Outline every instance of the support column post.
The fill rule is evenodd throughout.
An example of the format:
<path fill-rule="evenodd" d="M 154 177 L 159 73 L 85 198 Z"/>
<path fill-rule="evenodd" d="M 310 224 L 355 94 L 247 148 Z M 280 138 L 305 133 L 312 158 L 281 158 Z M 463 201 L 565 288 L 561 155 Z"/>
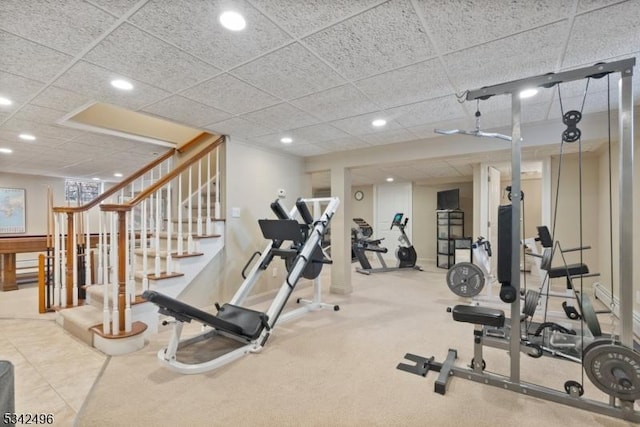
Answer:
<path fill-rule="evenodd" d="M 331 195 L 340 199 L 340 204 L 331 222 L 331 257 L 333 261 L 331 272 L 331 281 L 330 292 L 340 294 L 348 294 L 352 292 L 351 277 L 351 230 L 350 226 L 351 222 L 351 171 L 343 166 L 336 166 L 331 169 Z"/>

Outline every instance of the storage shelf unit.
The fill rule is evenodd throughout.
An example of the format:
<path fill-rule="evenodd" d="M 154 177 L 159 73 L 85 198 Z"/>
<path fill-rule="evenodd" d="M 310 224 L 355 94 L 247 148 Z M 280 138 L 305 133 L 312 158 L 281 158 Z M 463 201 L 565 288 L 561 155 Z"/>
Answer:
<path fill-rule="evenodd" d="M 464 237 L 464 212 L 459 210 L 437 210 L 437 267 L 442 268 L 449 268 L 455 263 L 455 239 Z"/>

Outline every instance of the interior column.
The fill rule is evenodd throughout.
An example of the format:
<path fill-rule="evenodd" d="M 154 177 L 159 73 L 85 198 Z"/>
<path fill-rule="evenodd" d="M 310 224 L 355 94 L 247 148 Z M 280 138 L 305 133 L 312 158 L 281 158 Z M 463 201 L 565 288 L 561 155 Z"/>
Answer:
<path fill-rule="evenodd" d="M 352 292 L 351 277 L 351 171 L 344 167 L 331 167 L 331 195 L 340 199 L 340 204 L 334 216 L 331 221 L 331 257 L 333 261 L 331 269 L 331 280 L 330 293 L 347 294 Z"/>

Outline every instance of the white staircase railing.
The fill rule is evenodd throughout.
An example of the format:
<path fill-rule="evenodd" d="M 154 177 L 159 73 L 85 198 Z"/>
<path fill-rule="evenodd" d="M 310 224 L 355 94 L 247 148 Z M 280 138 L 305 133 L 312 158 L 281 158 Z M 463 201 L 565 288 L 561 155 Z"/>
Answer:
<path fill-rule="evenodd" d="M 170 277 L 176 275 L 174 257 L 195 254 L 192 208 L 187 211 L 186 232 L 182 222 L 182 186 L 184 174 L 190 177 L 196 172 L 202 181 L 203 162 L 206 162 L 207 182 L 217 181 L 218 167 L 211 178 L 211 157 L 215 151 L 216 155 L 225 138 L 203 133 L 186 159 L 186 153 L 175 150 L 170 151 L 145 168 L 125 180 L 118 186 L 108 190 L 97 199 L 84 206 L 52 208 L 53 271 L 50 275 L 53 288 L 53 305 L 61 307 L 78 306 L 83 285 L 103 284 L 103 333 L 115 335 L 132 331 L 132 306 L 136 296 L 149 288 L 150 278 Z M 200 202 L 196 231 L 199 236 L 212 234 L 214 218 L 202 218 Z M 174 227 L 173 214 L 177 214 L 177 226 Z M 186 252 L 184 246 L 185 232 L 187 241 Z M 189 178 L 189 195 L 192 183 Z M 95 253 L 90 250 L 95 246 Z"/>

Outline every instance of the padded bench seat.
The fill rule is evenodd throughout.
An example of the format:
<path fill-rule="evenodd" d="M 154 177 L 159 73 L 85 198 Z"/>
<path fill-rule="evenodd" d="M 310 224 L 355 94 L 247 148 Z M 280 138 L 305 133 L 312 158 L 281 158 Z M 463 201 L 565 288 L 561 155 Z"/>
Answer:
<path fill-rule="evenodd" d="M 261 333 L 264 327 L 268 326 L 268 316 L 264 313 L 227 303 L 221 307 L 217 315 L 218 318 L 233 324 L 241 328 L 241 335 L 253 339 L 257 338 Z"/>
<path fill-rule="evenodd" d="M 578 264 L 570 264 L 566 266 L 561 266 L 555 267 L 548 269 L 548 274 L 550 278 L 557 278 L 570 276 L 570 277 L 589 274 L 588 266 L 585 264 L 576 263 Z"/>
<path fill-rule="evenodd" d="M 505 316 L 504 311 L 485 307 L 464 305 L 455 305 L 452 311 L 454 320 L 456 321 L 496 327 L 500 327 L 504 326 L 505 320 Z"/>

